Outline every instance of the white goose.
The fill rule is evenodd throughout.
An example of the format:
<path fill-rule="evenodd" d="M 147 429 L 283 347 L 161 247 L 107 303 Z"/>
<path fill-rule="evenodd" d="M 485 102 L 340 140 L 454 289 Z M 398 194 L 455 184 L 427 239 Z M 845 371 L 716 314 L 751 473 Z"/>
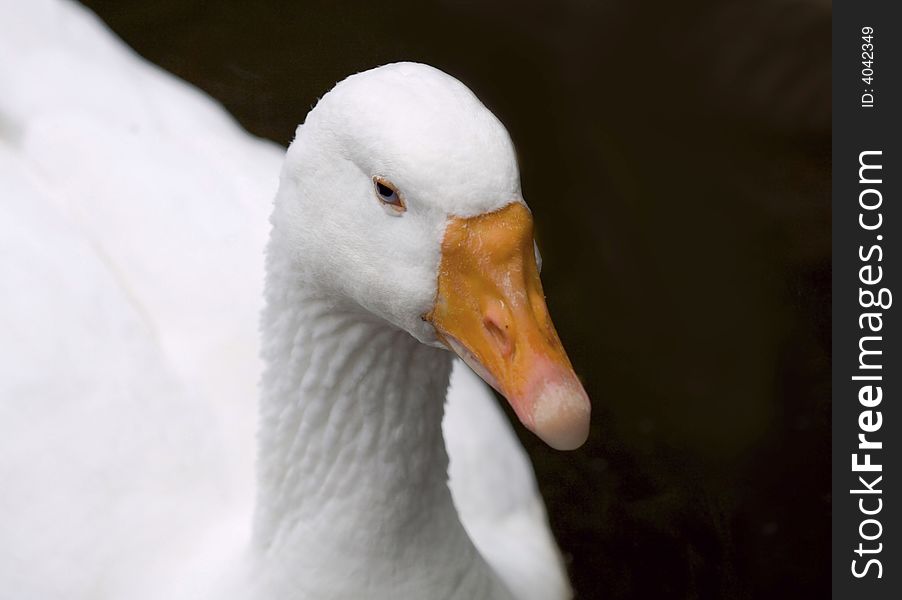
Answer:
<path fill-rule="evenodd" d="M 0 302 L 0 585 L 3 597 L 88 599 L 566 598 L 568 587 L 525 454 L 484 386 L 466 368 L 455 368 L 443 427 L 443 402 L 453 360 L 447 343 L 508 398 L 524 424 L 559 449 L 577 447 L 586 436 L 589 405 L 547 317 L 533 253 L 530 216 L 521 199 L 515 157 L 506 130 L 461 83 L 432 68 L 407 62 L 351 76 L 326 95 L 308 116 L 286 156 L 271 218 L 262 331 L 265 370 L 259 394 L 255 318 L 264 295 L 260 250 L 281 150 L 244 134 L 210 99 L 138 59 L 80 7 L 50 0 L 22 3 L 0 2 L 0 275 L 7 291 Z"/>

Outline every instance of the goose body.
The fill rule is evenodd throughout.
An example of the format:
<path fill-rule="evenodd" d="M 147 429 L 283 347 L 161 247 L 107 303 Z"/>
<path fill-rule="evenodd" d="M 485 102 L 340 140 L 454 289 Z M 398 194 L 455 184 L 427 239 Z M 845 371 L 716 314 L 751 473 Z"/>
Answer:
<path fill-rule="evenodd" d="M 411 265 L 410 285 L 385 285 L 375 262 L 352 291 L 314 285 L 332 272 L 348 282 L 355 257 L 332 240 L 297 237 L 292 225 L 313 220 L 322 232 L 342 206 L 298 208 L 294 194 L 326 194 L 311 177 L 297 169 L 341 170 L 347 147 L 331 154 L 307 139 L 334 133 L 327 110 L 341 110 L 339 93 L 305 124 L 290 152 L 244 133 L 212 100 L 138 58 L 83 9 L 66 1 L 1 2 L 0 38 L 0 277 L 9 291 L 0 301 L 0 576 L 4 597 L 48 599 L 165 598 L 496 598 L 549 599 L 569 597 L 568 585 L 528 460 L 486 385 L 439 343 L 417 304 L 433 298 L 439 244 Z M 475 97 L 448 76 L 422 65 L 400 64 L 379 69 L 381 78 L 420 78 L 428 93 Z M 498 180 L 484 183 L 519 193 L 515 164 L 491 144 L 501 125 L 486 121 L 488 154 L 502 156 Z M 374 246 L 390 260 L 422 241 L 395 228 Z M 428 219 L 439 209 L 413 207 L 401 219 L 381 213 L 393 227 Z M 475 214 L 498 209 L 501 200 L 483 197 L 462 208 Z M 442 173 L 427 173 L 407 187 L 436 185 Z M 404 163 L 400 154 L 379 167 L 381 174 Z M 298 262 L 300 245 L 316 262 Z M 361 155 L 378 151 L 359 142 Z M 269 243 L 265 278 L 263 248 Z"/>

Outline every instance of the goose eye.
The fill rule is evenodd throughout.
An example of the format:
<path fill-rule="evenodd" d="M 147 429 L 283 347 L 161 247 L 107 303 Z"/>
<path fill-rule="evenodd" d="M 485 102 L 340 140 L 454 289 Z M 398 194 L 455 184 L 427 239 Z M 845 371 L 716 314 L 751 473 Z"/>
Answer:
<path fill-rule="evenodd" d="M 406 205 L 393 185 L 385 179 L 378 177 L 373 178 L 374 187 L 377 197 L 386 209 L 390 210 L 394 214 L 399 214 L 406 211 Z"/>

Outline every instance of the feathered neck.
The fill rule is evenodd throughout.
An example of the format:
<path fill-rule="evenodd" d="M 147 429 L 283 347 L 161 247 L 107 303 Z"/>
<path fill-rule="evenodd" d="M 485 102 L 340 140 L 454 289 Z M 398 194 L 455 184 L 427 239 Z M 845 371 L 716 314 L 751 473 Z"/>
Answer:
<path fill-rule="evenodd" d="M 270 598 L 501 598 L 508 597 L 463 530 L 447 485 L 447 457 L 440 428 L 452 357 L 448 352 L 422 345 L 411 336 L 357 309 L 345 307 L 317 291 L 291 268 L 277 242 L 270 241 L 267 263 L 266 306 L 262 321 L 264 372 L 262 388 L 258 460 L 258 492 L 254 532 L 254 549 L 259 570 L 255 578 Z"/>

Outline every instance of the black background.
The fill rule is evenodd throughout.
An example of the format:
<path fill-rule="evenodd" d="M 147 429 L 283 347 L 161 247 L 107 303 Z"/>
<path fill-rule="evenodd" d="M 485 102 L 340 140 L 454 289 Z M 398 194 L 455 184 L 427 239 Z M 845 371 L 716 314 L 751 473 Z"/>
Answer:
<path fill-rule="evenodd" d="M 830 582 L 830 308 L 831 8 L 824 0 L 686 1 L 569 0 L 543 6 L 521 2 L 261 2 L 182 0 L 89 0 L 88 4 L 141 54 L 212 94 L 252 132 L 286 144 L 316 99 L 347 74 L 395 60 L 419 60 L 440 67 L 468 84 L 508 127 L 518 148 L 525 197 L 536 215 L 549 308 L 594 404 L 592 436 L 585 449 L 557 454 L 529 435 L 521 435 L 529 451 L 579 598 L 773 598 L 828 597 Z"/>

